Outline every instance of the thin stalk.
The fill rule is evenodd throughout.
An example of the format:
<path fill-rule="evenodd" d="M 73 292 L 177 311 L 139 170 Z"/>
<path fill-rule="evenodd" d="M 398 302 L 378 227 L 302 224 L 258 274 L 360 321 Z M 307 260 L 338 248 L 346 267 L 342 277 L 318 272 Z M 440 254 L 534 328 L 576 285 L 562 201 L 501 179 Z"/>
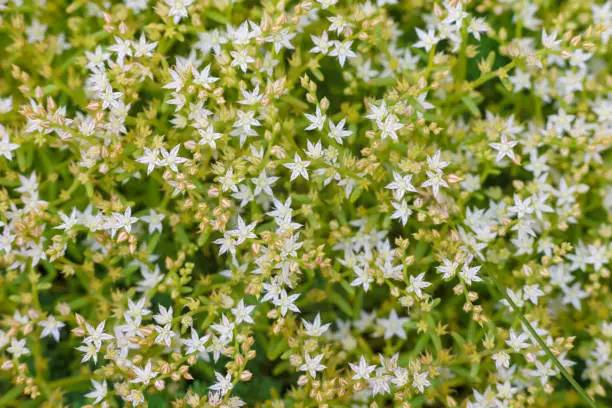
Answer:
<path fill-rule="evenodd" d="M 566 379 L 590 407 L 597 408 L 597 406 L 582 387 L 572 376 L 554 355 L 543 340 L 537 333 L 526 318 L 503 288 L 496 279 L 493 274 L 489 273 L 489 276 L 499 292 L 501 293 L 511 306 L 513 312 L 520 320 L 540 346 Z"/>

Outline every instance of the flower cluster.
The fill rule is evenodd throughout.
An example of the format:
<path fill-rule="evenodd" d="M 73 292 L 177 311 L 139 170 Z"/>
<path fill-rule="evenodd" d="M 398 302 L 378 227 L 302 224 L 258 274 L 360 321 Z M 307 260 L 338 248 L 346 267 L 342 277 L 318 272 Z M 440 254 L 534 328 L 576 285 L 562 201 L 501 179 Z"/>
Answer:
<path fill-rule="evenodd" d="M 128 0 L 118 1 L 0 0 L 0 406 L 201 407 L 453 407 L 602 406 L 612 404 L 612 327 L 609 259 L 612 254 L 612 155 L 612 1 L 555 2 L 540 0 L 469 1 L 335 0 Z"/>

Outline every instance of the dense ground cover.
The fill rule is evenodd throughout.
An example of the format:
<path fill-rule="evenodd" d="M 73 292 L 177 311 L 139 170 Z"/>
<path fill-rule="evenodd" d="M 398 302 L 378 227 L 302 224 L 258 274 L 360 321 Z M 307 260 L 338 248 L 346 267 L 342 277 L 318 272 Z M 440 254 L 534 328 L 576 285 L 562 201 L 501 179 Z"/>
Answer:
<path fill-rule="evenodd" d="M 315 1 L 147 0 L 104 1 L 0 0 L 0 407 L 122 406 L 177 407 L 446 407 L 612 406 L 612 333 L 610 279 L 612 187 L 609 149 L 612 135 L 612 3 L 599 1 L 503 0 L 433 2 L 422 0 Z"/>

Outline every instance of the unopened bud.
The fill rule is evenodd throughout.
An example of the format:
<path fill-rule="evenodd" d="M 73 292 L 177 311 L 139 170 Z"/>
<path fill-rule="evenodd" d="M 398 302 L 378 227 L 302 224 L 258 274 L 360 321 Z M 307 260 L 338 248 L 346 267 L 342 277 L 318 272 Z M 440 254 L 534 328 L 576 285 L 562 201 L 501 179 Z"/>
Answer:
<path fill-rule="evenodd" d="M 241 382 L 242 381 L 245 382 L 250 381 L 252 377 L 252 373 L 250 371 L 246 370 L 241 373 L 239 377 Z"/>

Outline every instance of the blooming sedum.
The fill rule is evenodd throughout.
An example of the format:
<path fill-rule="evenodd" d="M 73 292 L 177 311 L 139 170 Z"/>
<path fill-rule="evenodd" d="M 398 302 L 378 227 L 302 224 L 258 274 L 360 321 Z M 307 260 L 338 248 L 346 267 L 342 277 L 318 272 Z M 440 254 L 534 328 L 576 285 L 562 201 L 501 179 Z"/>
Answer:
<path fill-rule="evenodd" d="M 612 406 L 612 329 L 609 258 L 612 253 L 612 157 L 609 151 L 612 135 L 612 2 L 597 0 L 559 2 L 539 0 L 470 1 L 346 0 L 130 0 L 116 1 L 0 0 L 0 407 L 336 407 L 443 407 Z"/>

